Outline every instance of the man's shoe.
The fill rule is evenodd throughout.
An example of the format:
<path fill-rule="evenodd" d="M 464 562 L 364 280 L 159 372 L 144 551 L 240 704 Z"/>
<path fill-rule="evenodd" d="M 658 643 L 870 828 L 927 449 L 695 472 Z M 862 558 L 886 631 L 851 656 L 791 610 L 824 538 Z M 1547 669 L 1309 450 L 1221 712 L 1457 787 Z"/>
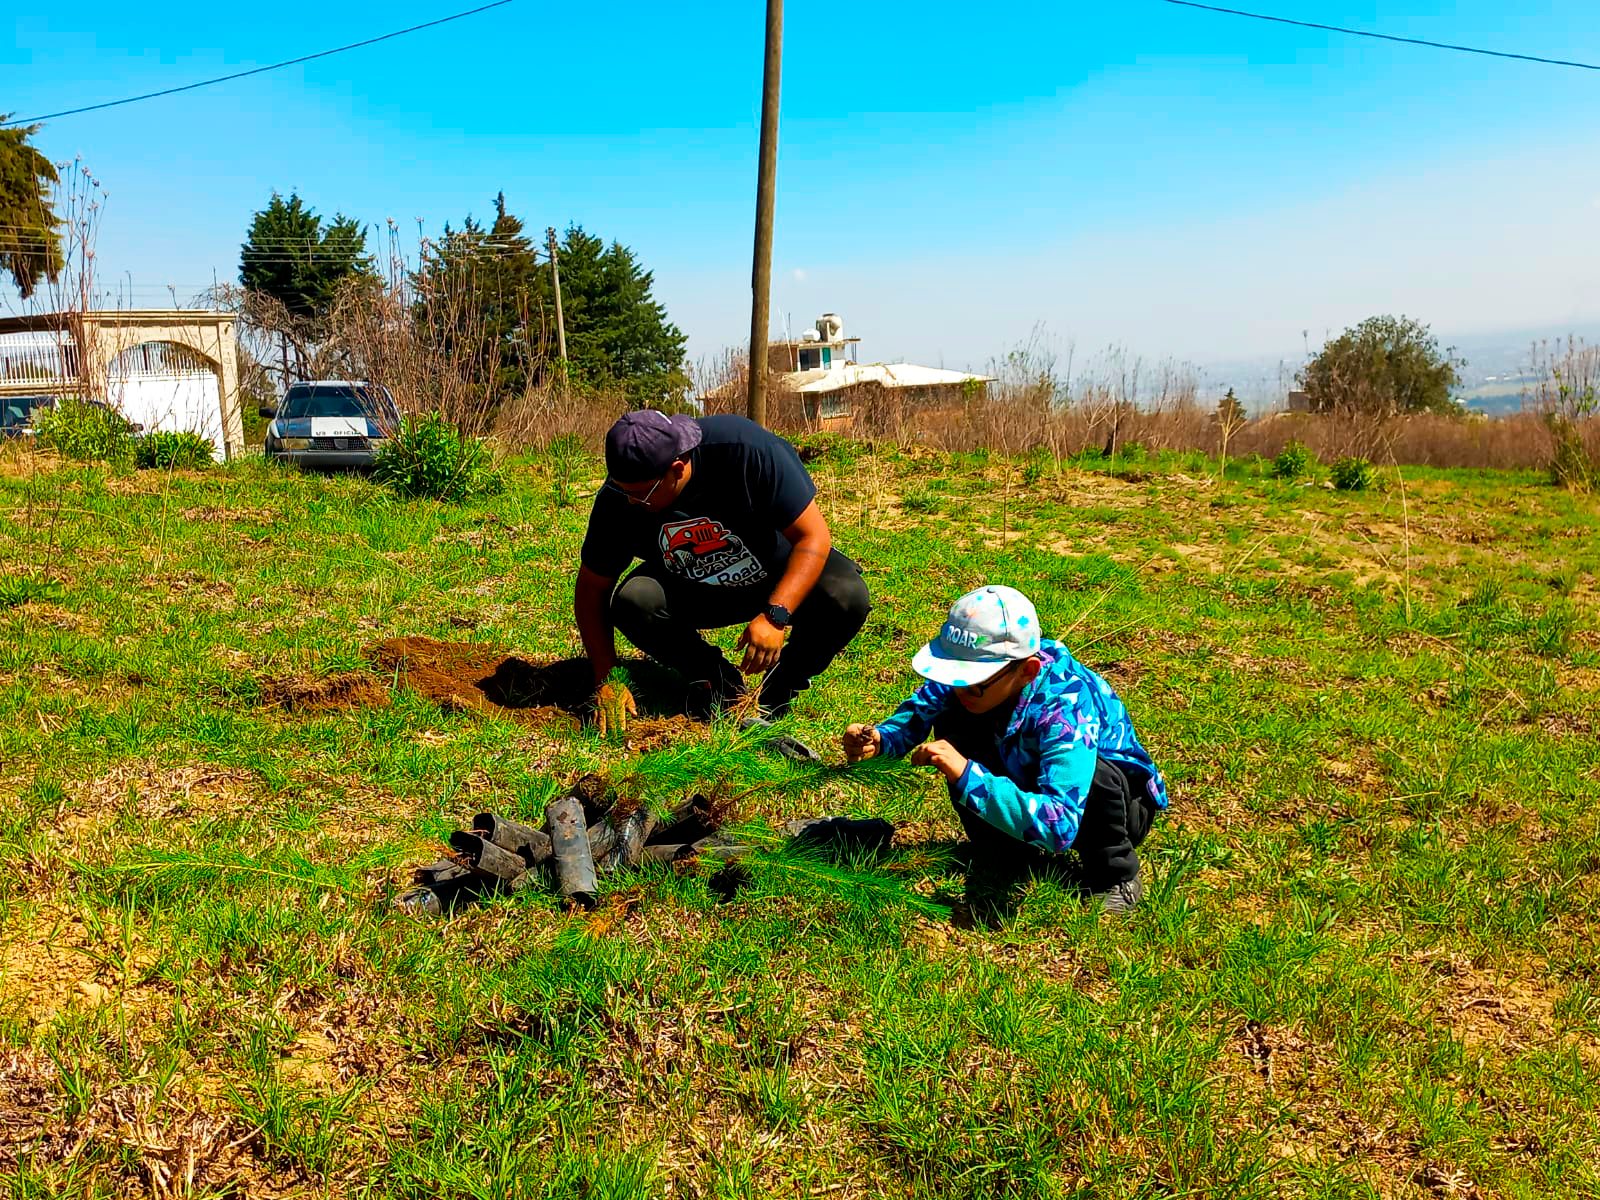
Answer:
<path fill-rule="evenodd" d="M 1138 906 L 1142 899 L 1142 883 L 1140 875 L 1136 874 L 1132 879 L 1119 882 L 1104 890 L 1092 893 L 1091 898 L 1099 903 L 1102 911 L 1120 916 L 1129 915 Z"/>
<path fill-rule="evenodd" d="M 742 678 L 730 664 L 725 664 L 726 668 L 715 681 L 694 681 L 689 684 L 686 705 L 688 715 L 698 720 L 709 721 L 718 713 L 733 706 L 744 694 L 745 689 Z"/>

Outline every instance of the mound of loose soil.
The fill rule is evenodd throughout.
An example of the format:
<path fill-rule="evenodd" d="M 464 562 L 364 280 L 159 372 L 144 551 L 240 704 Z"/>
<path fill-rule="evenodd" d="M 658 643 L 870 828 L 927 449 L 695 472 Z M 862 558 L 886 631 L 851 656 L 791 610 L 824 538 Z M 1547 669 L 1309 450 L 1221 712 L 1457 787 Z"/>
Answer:
<path fill-rule="evenodd" d="M 670 715 L 662 717 L 635 718 L 629 721 L 624 737 L 626 747 L 637 753 L 651 752 L 688 741 L 704 739 L 706 732 L 705 724 L 684 715 Z"/>
<path fill-rule="evenodd" d="M 425 637 L 404 637 L 384 641 L 366 651 L 377 670 L 394 677 L 396 682 L 452 711 L 505 712 L 519 720 L 544 725 L 561 721 L 575 727 L 594 690 L 591 669 L 587 659 L 569 659 L 541 665 L 506 653 L 503 649 L 483 644 L 443 642 Z"/>
<path fill-rule="evenodd" d="M 389 694 L 380 681 L 368 673 L 359 671 L 338 674 L 321 678 L 289 677 L 261 681 L 263 703 L 271 707 L 279 707 L 292 712 L 305 713 L 385 705 L 389 703 Z"/>

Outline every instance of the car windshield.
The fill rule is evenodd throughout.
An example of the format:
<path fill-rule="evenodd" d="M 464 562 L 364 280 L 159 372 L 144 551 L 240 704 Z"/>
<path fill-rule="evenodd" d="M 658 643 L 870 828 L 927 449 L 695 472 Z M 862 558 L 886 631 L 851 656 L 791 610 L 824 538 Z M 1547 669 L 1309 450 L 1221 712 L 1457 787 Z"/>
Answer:
<path fill-rule="evenodd" d="M 390 407 L 383 392 L 375 387 L 321 386 L 313 388 L 296 386 L 289 389 L 279 415 L 285 418 L 310 418 L 314 417 L 357 418 L 370 416 L 380 420 L 389 419 Z"/>
<path fill-rule="evenodd" d="M 46 403 L 48 398 L 39 396 L 25 396 L 21 397 L 7 397 L 0 401 L 0 429 L 28 425 L 33 409 Z"/>

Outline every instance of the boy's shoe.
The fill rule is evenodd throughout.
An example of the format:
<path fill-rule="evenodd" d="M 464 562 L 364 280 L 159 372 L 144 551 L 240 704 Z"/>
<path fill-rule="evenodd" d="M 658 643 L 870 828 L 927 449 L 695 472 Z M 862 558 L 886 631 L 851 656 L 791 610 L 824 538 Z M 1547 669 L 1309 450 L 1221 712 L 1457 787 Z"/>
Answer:
<path fill-rule="evenodd" d="M 1102 911 L 1120 916 L 1129 915 L 1138 906 L 1142 899 L 1142 882 L 1140 874 L 1136 873 L 1132 879 L 1116 883 L 1104 890 L 1091 893 L 1091 899 L 1099 903 Z"/>
<path fill-rule="evenodd" d="M 820 764 L 823 760 L 817 752 L 805 743 L 789 735 L 778 734 L 764 738 L 763 744 L 781 756 L 795 761 Z M 740 722 L 740 730 L 746 732 L 756 729 L 771 729 L 772 722 L 762 717 L 747 717 Z"/>

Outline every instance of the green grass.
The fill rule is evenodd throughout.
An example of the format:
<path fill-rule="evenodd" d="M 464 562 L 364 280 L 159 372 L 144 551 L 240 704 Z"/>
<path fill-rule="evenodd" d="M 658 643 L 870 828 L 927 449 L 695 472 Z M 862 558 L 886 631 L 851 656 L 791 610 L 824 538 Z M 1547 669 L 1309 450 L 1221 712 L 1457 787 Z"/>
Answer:
<path fill-rule="evenodd" d="M 599 464 L 570 452 L 509 464 L 505 493 L 459 506 L 397 501 L 363 478 L 298 476 L 249 460 L 202 473 L 125 474 L 24 456 L 0 460 L 0 1188 L 14 1197 L 182 1192 L 192 1162 L 193 1192 L 440 1197 L 837 1196 L 963 1197 L 1576 1196 L 1600 1193 L 1600 821 L 1591 800 L 1600 779 L 1600 513 L 1529 475 L 1406 469 L 1380 491 L 1349 493 L 1269 478 L 1270 465 L 1139 455 L 1137 473 L 820 441 L 812 466 L 839 545 L 863 563 L 876 603 L 865 630 L 784 727 L 837 757 L 841 725 L 885 713 L 911 685 L 906 663 L 955 595 L 986 580 L 1022 586 L 1053 631 L 1115 682 L 1172 785 L 1174 804 L 1145 844 L 1146 904 L 1127 924 L 1098 917 L 1063 883 L 966 881 L 952 852 L 960 831 L 934 778 L 899 763 L 802 769 L 728 728 L 650 754 L 436 707 L 403 691 L 387 706 L 301 715 L 262 705 L 263 681 L 362 669 L 372 641 L 407 634 L 498 643 L 534 659 L 575 655 L 569 580 Z M 547 894 L 521 893 L 430 924 L 391 913 L 386 903 L 457 824 L 484 808 L 530 817 L 571 773 L 595 769 L 657 805 L 720 786 L 752 832 L 819 811 L 890 817 L 902 838 L 885 860 L 842 864 L 771 853 L 730 901 L 706 877 L 659 870 L 608 881 L 597 913 L 568 917 Z"/>

